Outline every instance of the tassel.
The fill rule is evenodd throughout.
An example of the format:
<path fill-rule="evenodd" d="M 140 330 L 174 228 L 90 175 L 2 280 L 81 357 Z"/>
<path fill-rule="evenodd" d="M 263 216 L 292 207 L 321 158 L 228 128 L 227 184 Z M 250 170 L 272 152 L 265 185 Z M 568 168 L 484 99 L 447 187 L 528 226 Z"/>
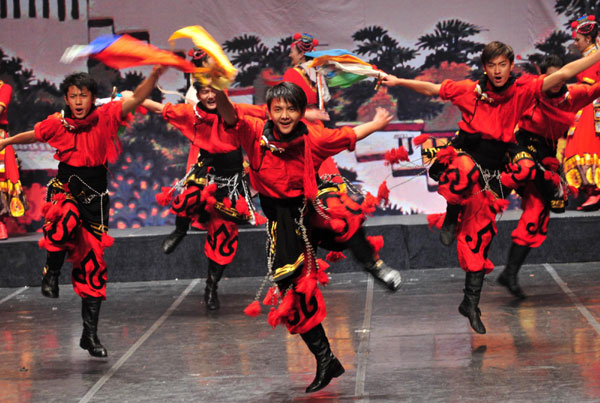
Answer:
<path fill-rule="evenodd" d="M 331 262 L 336 262 L 340 260 L 345 259 L 346 257 L 342 252 L 332 251 L 330 251 L 326 256 L 326 258 L 325 259 Z"/>
<path fill-rule="evenodd" d="M 438 161 L 443 164 L 448 165 L 456 158 L 457 154 L 456 150 L 453 146 L 449 146 L 437 152 L 436 157 L 437 161 Z"/>
<path fill-rule="evenodd" d="M 212 196 L 214 200 L 214 195 L 217 191 L 217 185 L 216 183 L 212 183 L 204 187 L 200 193 L 200 200 L 204 202 L 208 203 L 208 198 Z"/>
<path fill-rule="evenodd" d="M 422 144 L 428 140 L 429 138 L 429 134 L 426 134 L 424 133 L 418 136 L 413 139 L 413 144 L 416 146 L 418 146 Z"/>
<path fill-rule="evenodd" d="M 384 201 L 384 205 L 388 205 L 389 203 L 389 197 L 390 191 L 387 185 L 387 181 L 384 180 L 380 185 L 378 189 L 377 198 L 378 202 Z"/>
<path fill-rule="evenodd" d="M 317 273 L 317 281 L 324 286 L 325 286 L 328 284 L 329 284 L 330 279 L 328 275 L 323 270 L 319 270 Z"/>
<path fill-rule="evenodd" d="M 160 206 L 166 206 L 170 204 L 172 200 L 172 194 L 173 188 L 169 187 L 161 187 L 161 193 L 155 194 L 155 198 L 157 202 Z"/>
<path fill-rule="evenodd" d="M 108 233 L 103 233 L 101 237 L 101 244 L 103 248 L 105 248 L 113 246 L 114 242 L 114 238 L 107 234 Z"/>
<path fill-rule="evenodd" d="M 386 151 L 384 158 L 385 160 L 384 165 L 392 165 L 397 163 L 401 161 L 409 161 L 408 153 L 404 147 L 400 145 L 400 147 Z"/>
<path fill-rule="evenodd" d="M 560 177 L 555 173 L 547 170 L 547 171 L 544 172 L 544 178 L 545 180 L 553 182 L 553 183 L 557 188 L 560 184 Z"/>
<path fill-rule="evenodd" d="M 60 204 L 53 204 L 49 209 L 45 217 L 46 221 L 55 222 L 60 218 L 61 207 Z"/>
<path fill-rule="evenodd" d="M 232 204 L 232 200 L 227 197 L 225 197 L 222 201 L 223 204 L 226 209 L 227 209 L 231 208 Z"/>
<path fill-rule="evenodd" d="M 277 292 L 275 287 L 271 287 L 267 292 L 266 296 L 263 300 L 263 305 L 277 305 L 278 301 Z"/>
<path fill-rule="evenodd" d="M 509 205 L 510 203 L 508 200 L 504 199 L 496 199 L 493 203 L 493 207 L 495 211 L 500 212 L 504 211 Z"/>
<path fill-rule="evenodd" d="M 258 213 L 255 213 L 255 217 L 256 225 L 262 225 L 266 223 L 267 222 L 267 218 Z"/>
<path fill-rule="evenodd" d="M 383 247 L 384 243 L 384 240 L 382 236 L 367 236 L 367 239 L 373 248 L 376 256 L 377 255 L 378 257 L 379 250 Z"/>
<path fill-rule="evenodd" d="M 54 195 L 51 200 L 56 204 L 60 204 L 58 203 L 66 199 L 66 194 L 64 193 L 58 193 Z"/>
<path fill-rule="evenodd" d="M 330 267 L 329 263 L 328 263 L 324 260 L 319 258 L 318 260 L 317 258 L 317 262 L 319 269 L 320 270 L 326 270 Z"/>
<path fill-rule="evenodd" d="M 281 319 L 277 312 L 272 306 L 267 319 L 269 325 L 271 325 L 273 329 L 278 325 L 281 323 Z"/>
<path fill-rule="evenodd" d="M 261 311 L 260 303 L 258 301 L 254 301 L 245 308 L 244 311 L 245 314 L 251 317 L 255 317 L 259 315 L 260 315 Z"/>
<path fill-rule="evenodd" d="M 365 214 L 370 215 L 376 210 L 377 200 L 371 193 L 367 192 L 366 196 L 361 205 L 361 209 Z"/>
<path fill-rule="evenodd" d="M 248 204 L 244 197 L 238 197 L 236 203 L 235 208 L 239 214 L 244 215 L 250 215 L 249 208 Z"/>
<path fill-rule="evenodd" d="M 560 165 L 559 160 L 554 157 L 544 157 L 541 162 L 543 166 L 552 171 L 555 172 L 557 171 Z"/>
<path fill-rule="evenodd" d="M 441 229 L 443 222 L 445 218 L 445 213 L 434 213 L 436 214 L 431 214 L 427 215 L 428 226 L 429 228 L 430 229 L 434 228 Z"/>

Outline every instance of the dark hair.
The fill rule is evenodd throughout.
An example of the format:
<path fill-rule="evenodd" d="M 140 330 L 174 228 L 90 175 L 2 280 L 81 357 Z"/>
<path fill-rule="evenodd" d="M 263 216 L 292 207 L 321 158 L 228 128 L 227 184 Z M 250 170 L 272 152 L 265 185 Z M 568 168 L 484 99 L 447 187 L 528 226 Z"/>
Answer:
<path fill-rule="evenodd" d="M 506 56 L 510 63 L 514 63 L 514 51 L 510 46 L 498 41 L 494 41 L 487 44 L 484 48 L 481 55 L 481 62 L 484 67 L 488 62 L 494 59 L 501 56 Z"/>
<path fill-rule="evenodd" d="M 70 87 L 74 86 L 80 89 L 84 87 L 88 89 L 94 97 L 97 96 L 98 88 L 98 84 L 88 73 L 80 72 L 78 73 L 74 73 L 67 76 L 60 85 L 60 89 L 62 93 L 66 96 Z"/>
<path fill-rule="evenodd" d="M 206 87 L 203 85 L 198 81 L 194 81 L 193 86 L 196 91 L 196 92 L 200 92 L 202 88 Z"/>
<path fill-rule="evenodd" d="M 550 55 L 545 57 L 539 65 L 540 71 L 542 74 L 546 74 L 548 69 L 551 67 L 559 68 L 563 67 L 564 63 L 561 57 L 557 55 Z"/>
<path fill-rule="evenodd" d="M 268 89 L 266 93 L 266 103 L 269 109 L 270 109 L 272 101 L 275 99 L 282 99 L 303 112 L 305 112 L 307 105 L 307 98 L 305 93 L 302 88 L 295 84 L 290 82 L 282 82 Z"/>

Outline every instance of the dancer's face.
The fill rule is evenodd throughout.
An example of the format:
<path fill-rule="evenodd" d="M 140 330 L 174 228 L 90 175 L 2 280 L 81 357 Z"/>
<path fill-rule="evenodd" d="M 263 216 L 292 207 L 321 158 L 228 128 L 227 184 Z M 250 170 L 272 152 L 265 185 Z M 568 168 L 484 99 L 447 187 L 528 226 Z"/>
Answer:
<path fill-rule="evenodd" d="M 580 34 L 576 34 L 576 36 L 574 39 L 574 44 L 577 49 L 582 53 L 588 48 L 591 43 L 591 37 Z"/>
<path fill-rule="evenodd" d="M 511 63 L 506 56 L 502 55 L 488 61 L 483 67 L 484 70 L 493 86 L 498 87 L 502 87 L 509 79 L 515 63 Z"/>
<path fill-rule="evenodd" d="M 95 98 L 89 90 L 85 87 L 79 88 L 73 85 L 68 88 L 67 93 L 64 98 L 66 105 L 70 108 L 72 116 L 77 119 L 81 119 L 86 117 L 89 113 L 95 101 Z"/>
<path fill-rule="evenodd" d="M 202 87 L 197 93 L 197 97 L 204 107 L 208 110 L 216 110 L 217 106 L 216 99 L 216 94 L 215 90 L 210 87 Z"/>
<path fill-rule="evenodd" d="M 296 45 L 292 45 L 290 50 L 289 57 L 290 57 L 292 66 L 295 66 L 305 61 L 304 57 L 304 53 L 299 51 Z"/>
<path fill-rule="evenodd" d="M 294 106 L 284 99 L 278 98 L 272 100 L 269 110 L 271 118 L 275 126 L 278 133 L 285 136 L 292 133 L 303 116 L 303 112 L 298 108 Z"/>

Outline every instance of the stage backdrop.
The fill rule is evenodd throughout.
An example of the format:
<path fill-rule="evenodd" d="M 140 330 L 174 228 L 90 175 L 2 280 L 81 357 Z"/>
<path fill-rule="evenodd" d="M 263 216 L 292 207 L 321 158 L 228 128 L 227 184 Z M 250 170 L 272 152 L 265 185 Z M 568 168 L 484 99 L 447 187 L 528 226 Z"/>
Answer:
<path fill-rule="evenodd" d="M 127 33 L 165 49 L 170 49 L 167 39 L 175 30 L 188 25 L 202 25 L 220 42 L 239 71 L 233 94 L 238 101 L 262 103 L 266 85 L 289 67 L 289 45 L 295 32 L 308 32 L 320 40 L 318 49 L 346 48 L 383 70 L 400 76 L 441 82 L 445 78 L 459 79 L 479 77 L 478 56 L 485 42 L 498 40 L 511 44 L 518 56 L 518 70 L 535 70 L 533 63 L 548 53 L 557 53 L 568 58 L 577 57 L 569 53 L 570 33 L 567 23 L 579 15 L 597 10 L 596 3 L 558 0 L 507 0 L 499 2 L 428 0 L 330 0 L 326 1 L 270 0 L 261 1 L 207 0 L 142 1 L 122 0 L 1 0 L 0 5 L 0 79 L 14 87 L 13 99 L 9 107 L 10 130 L 14 134 L 32 128 L 35 123 L 64 106 L 57 87 L 64 75 L 77 70 L 89 71 L 100 83 L 101 97 L 108 96 L 114 85 L 120 90 L 133 89 L 148 73 L 150 68 L 115 71 L 93 61 L 84 61 L 66 65 L 58 62 L 65 48 L 74 44 L 85 44 L 102 33 Z M 425 145 L 442 143 L 455 132 L 459 115 L 456 109 L 435 99 L 429 99 L 399 88 L 375 90 L 373 81 L 363 81 L 348 89 L 332 91 L 333 98 L 327 106 L 332 119 L 328 125 L 353 124 L 370 119 L 376 106 L 382 106 L 394 113 L 395 121 L 387 129 L 358 144 L 355 151 L 341 154 L 335 158 L 343 173 L 358 186 L 375 194 L 380 183 L 385 179 L 391 191 L 390 205 L 381 207 L 375 214 L 406 214 L 440 212 L 444 207 L 443 200 L 435 193 L 437 184 L 428 179 L 419 148 L 412 145 L 411 139 L 422 133 L 431 133 L 433 140 Z M 110 167 L 110 190 L 113 203 L 110 226 L 121 228 L 173 223 L 173 217 L 155 202 L 154 193 L 183 175 L 189 146 L 184 137 L 157 117 L 138 114 L 122 136 L 124 151 L 118 163 Z M 22 176 L 29 201 L 27 216 L 8 224 L 11 232 L 24 232 L 39 229 L 41 225 L 41 206 L 47 181 L 55 172 L 57 164 L 45 143 L 16 147 L 21 162 Z M 412 161 L 392 166 L 384 165 L 385 151 L 403 144 L 409 152 Z M 171 69 L 159 82 L 164 88 L 183 92 L 186 88 L 185 76 Z M 181 103 L 181 98 L 154 93 L 153 99 Z M 176 50 L 187 54 L 192 42 L 179 41 Z"/>

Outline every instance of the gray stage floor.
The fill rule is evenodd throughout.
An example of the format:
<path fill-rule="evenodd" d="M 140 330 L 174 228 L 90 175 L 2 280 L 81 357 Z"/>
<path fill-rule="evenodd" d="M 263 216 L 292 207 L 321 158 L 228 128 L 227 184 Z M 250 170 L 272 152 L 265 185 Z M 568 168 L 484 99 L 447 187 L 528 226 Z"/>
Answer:
<path fill-rule="evenodd" d="M 494 282 L 498 270 L 486 278 L 481 306 L 488 335 L 475 335 L 457 309 L 462 297 L 463 274 L 458 268 L 404 271 L 404 289 L 394 294 L 383 291 L 362 273 L 335 274 L 324 293 L 329 313 L 324 323 L 334 352 L 347 370 L 324 390 L 308 396 L 303 391 L 314 375 L 314 359 L 298 336 L 290 336 L 283 328 L 271 329 L 264 316 L 248 318 L 241 311 L 252 300 L 261 278 L 224 279 L 220 288 L 222 307 L 216 315 L 205 311 L 202 280 L 109 284 L 109 299 L 102 307 L 99 336 L 109 351 L 109 359 L 94 359 L 78 347 L 81 330 L 80 302 L 69 286 L 62 286 L 60 300 L 45 299 L 38 288 L 0 289 L 0 401 L 5 402 L 136 402 L 312 401 L 394 401 L 421 402 L 504 401 L 583 402 L 600 401 L 600 263 L 528 265 L 523 268 L 522 283 L 530 298 L 519 303 Z"/>

